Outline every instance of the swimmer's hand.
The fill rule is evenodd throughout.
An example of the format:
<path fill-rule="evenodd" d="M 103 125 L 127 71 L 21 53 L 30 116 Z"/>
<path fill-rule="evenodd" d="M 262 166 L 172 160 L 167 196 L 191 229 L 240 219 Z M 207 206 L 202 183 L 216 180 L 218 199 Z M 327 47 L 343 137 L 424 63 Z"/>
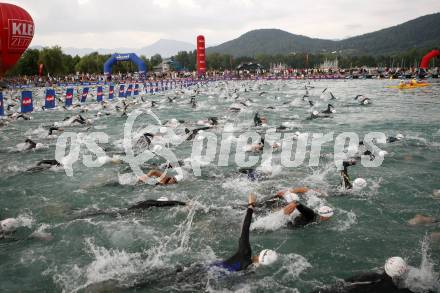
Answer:
<path fill-rule="evenodd" d="M 282 191 L 278 191 L 276 194 L 277 197 L 283 197 L 287 190 L 280 190 Z"/>
<path fill-rule="evenodd" d="M 285 215 L 289 215 L 293 213 L 297 206 L 297 203 L 295 202 L 293 202 L 291 203 L 285 207 L 284 206 L 283 211 Z"/>
<path fill-rule="evenodd" d="M 252 206 L 252 208 L 255 207 L 256 201 L 256 195 L 252 193 L 251 192 L 248 196 L 248 206 Z"/>
<path fill-rule="evenodd" d="M 138 177 L 138 181 L 143 181 L 141 182 L 146 183 L 148 181 L 149 177 L 150 176 L 145 175 L 141 175 L 143 176 Z"/>

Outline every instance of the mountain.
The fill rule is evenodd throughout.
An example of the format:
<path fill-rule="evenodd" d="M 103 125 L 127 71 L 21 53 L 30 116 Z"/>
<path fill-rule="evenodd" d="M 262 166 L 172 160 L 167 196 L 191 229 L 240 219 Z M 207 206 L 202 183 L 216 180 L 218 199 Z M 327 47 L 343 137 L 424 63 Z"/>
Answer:
<path fill-rule="evenodd" d="M 195 45 L 186 42 L 173 40 L 161 39 L 156 42 L 148 46 L 140 48 L 125 48 L 125 47 L 110 49 L 100 48 L 96 49 L 92 48 L 80 48 L 68 47 L 62 48 L 63 52 L 70 55 L 74 56 L 76 55 L 83 56 L 97 51 L 101 54 L 126 53 L 134 52 L 140 55 L 145 55 L 146 57 L 150 57 L 156 54 L 159 54 L 163 57 L 170 57 L 177 54 L 180 51 L 190 51 L 195 50 Z M 42 49 L 42 46 L 33 46 L 32 48 L 38 49 Z"/>
<path fill-rule="evenodd" d="M 195 42 L 193 44 L 181 41 L 170 40 L 162 39 L 148 46 L 142 48 L 136 51 L 136 53 L 149 57 L 159 53 L 163 57 L 170 57 L 176 55 L 180 51 L 191 51 L 195 50 Z"/>
<path fill-rule="evenodd" d="M 321 53 L 337 51 L 341 53 L 353 55 L 375 55 L 396 53 L 408 50 L 414 48 L 428 48 L 440 46 L 440 13 L 430 14 L 395 26 L 374 32 L 341 40 L 330 40 L 311 38 L 301 35 L 297 35 L 277 29 L 261 29 L 248 32 L 238 38 L 213 47 L 207 48 L 208 53 L 214 52 L 236 56 L 254 56 L 259 53 L 274 55 L 275 54 L 285 54 L 302 52 L 313 53 Z"/>

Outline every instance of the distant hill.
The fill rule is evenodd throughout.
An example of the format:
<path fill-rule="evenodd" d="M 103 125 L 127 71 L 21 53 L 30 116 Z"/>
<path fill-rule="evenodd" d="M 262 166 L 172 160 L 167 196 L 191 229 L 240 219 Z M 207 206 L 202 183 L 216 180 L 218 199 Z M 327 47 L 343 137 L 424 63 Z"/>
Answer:
<path fill-rule="evenodd" d="M 248 32 L 238 38 L 213 47 L 207 48 L 208 53 L 216 52 L 224 54 L 230 54 L 234 56 L 254 56 L 259 53 L 270 54 L 284 54 L 304 52 L 313 53 L 320 53 L 338 51 L 342 53 L 353 55 L 375 55 L 396 53 L 408 50 L 414 48 L 419 48 L 440 47 L 440 13 L 430 14 L 395 26 L 374 32 L 337 41 L 312 38 L 300 35 L 296 35 L 279 29 L 261 29 Z"/>
<path fill-rule="evenodd" d="M 140 55 L 145 55 L 146 57 L 150 57 L 156 54 L 159 54 L 163 57 L 170 57 L 176 55 L 180 51 L 190 51 L 195 50 L 195 44 L 192 44 L 185 42 L 173 40 L 161 39 L 156 42 L 148 46 L 140 48 L 125 48 L 125 47 L 110 49 L 100 48 L 96 49 L 92 48 L 78 48 L 70 47 L 62 48 L 63 52 L 70 55 L 74 56 L 76 55 L 83 56 L 97 51 L 101 54 L 112 54 L 117 52 L 120 53 L 128 53 L 132 52 L 136 53 Z M 41 46 L 34 46 L 31 48 L 41 49 Z"/>

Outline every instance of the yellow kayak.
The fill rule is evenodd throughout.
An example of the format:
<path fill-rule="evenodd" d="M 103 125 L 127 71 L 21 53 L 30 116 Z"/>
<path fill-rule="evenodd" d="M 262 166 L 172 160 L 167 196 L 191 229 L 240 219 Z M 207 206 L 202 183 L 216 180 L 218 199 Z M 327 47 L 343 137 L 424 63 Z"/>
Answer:
<path fill-rule="evenodd" d="M 428 83 L 418 83 L 416 84 L 403 84 L 395 86 L 388 86 L 388 88 L 405 89 L 412 89 L 417 88 L 430 86 L 432 84 Z"/>

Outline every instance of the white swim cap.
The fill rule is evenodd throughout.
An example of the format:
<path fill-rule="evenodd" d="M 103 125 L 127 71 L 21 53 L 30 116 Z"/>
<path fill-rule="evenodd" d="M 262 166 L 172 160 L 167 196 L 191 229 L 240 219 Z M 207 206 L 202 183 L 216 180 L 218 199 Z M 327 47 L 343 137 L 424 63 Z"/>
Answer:
<path fill-rule="evenodd" d="M 183 175 L 179 174 L 173 177 L 175 178 L 177 182 L 179 182 L 183 180 Z"/>
<path fill-rule="evenodd" d="M 404 138 L 404 135 L 399 133 L 399 134 L 396 135 L 396 139 L 400 140 Z"/>
<path fill-rule="evenodd" d="M 388 259 L 387 260 L 384 267 L 387 275 L 393 278 L 402 276 L 408 269 L 408 267 L 405 261 L 400 257 L 392 257 Z"/>
<path fill-rule="evenodd" d="M 161 197 L 160 197 L 156 200 L 159 201 L 169 201 L 169 199 L 167 197 L 163 196 Z"/>
<path fill-rule="evenodd" d="M 313 115 L 316 116 L 320 113 L 319 112 L 315 110 L 315 111 L 312 112 Z"/>
<path fill-rule="evenodd" d="M 367 183 L 365 179 L 361 178 L 356 178 L 353 182 L 353 187 L 357 189 L 362 189 L 366 187 L 367 185 Z"/>
<path fill-rule="evenodd" d="M 288 190 L 283 196 L 285 200 L 289 203 L 293 202 L 294 201 L 299 201 L 299 197 L 298 194 L 289 192 Z"/>
<path fill-rule="evenodd" d="M 381 157 L 383 157 L 389 154 L 387 153 L 389 152 L 382 150 L 380 151 L 379 151 L 378 155 Z"/>
<path fill-rule="evenodd" d="M 270 265 L 277 261 L 278 256 L 276 252 L 273 250 L 267 249 L 265 249 L 260 252 L 258 260 L 261 265 Z"/>
<path fill-rule="evenodd" d="M 336 110 L 335 109 L 331 109 L 332 114 L 333 113 L 336 113 Z"/>
<path fill-rule="evenodd" d="M 153 152 L 161 151 L 162 150 L 162 146 L 158 145 L 154 145 L 153 150 Z"/>
<path fill-rule="evenodd" d="M 333 216 L 334 212 L 332 208 L 327 206 L 321 206 L 318 210 L 318 215 L 325 218 L 329 218 Z"/>
<path fill-rule="evenodd" d="M 7 232 L 12 232 L 16 230 L 19 226 L 19 222 L 14 218 L 7 218 L 7 219 L 0 221 L 0 226 L 2 231 Z"/>
<path fill-rule="evenodd" d="M 167 133 L 168 129 L 165 127 L 160 127 L 159 131 L 162 135 L 163 134 Z"/>

